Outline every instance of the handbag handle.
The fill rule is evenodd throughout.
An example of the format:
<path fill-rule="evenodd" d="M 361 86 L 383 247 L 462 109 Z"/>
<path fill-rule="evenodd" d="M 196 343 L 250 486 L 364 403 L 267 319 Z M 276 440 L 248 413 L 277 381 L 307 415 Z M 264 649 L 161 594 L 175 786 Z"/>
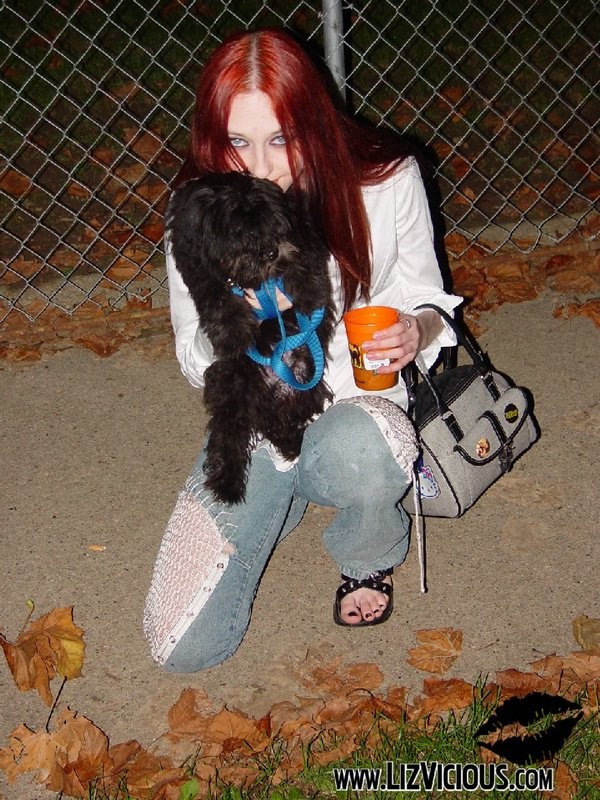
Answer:
<path fill-rule="evenodd" d="M 439 315 L 454 332 L 458 341 L 466 350 L 478 371 L 483 375 L 491 370 L 491 366 L 488 357 L 481 349 L 479 345 L 466 326 L 461 325 L 450 315 L 442 308 L 434 304 L 425 303 L 416 307 L 415 310 L 426 309 L 431 309 L 437 312 Z"/>
<path fill-rule="evenodd" d="M 431 309 L 437 312 L 440 316 L 454 332 L 458 341 L 465 349 L 482 379 L 487 389 L 494 400 L 498 400 L 501 394 L 496 385 L 492 373 L 492 366 L 487 355 L 480 347 L 478 343 L 466 326 L 462 325 L 443 309 L 436 305 L 427 303 L 416 307 L 415 310 L 424 309 Z M 447 369 L 447 362 L 444 358 L 444 369 Z"/>
<path fill-rule="evenodd" d="M 435 402 L 438 414 L 457 442 L 462 439 L 463 433 L 458 422 L 439 392 L 420 354 L 418 354 L 414 361 L 404 367 L 401 372 L 408 394 L 408 412 L 412 413 L 416 400 L 416 388 L 419 372 L 427 385 Z M 501 394 L 495 383 L 490 361 L 470 332 L 460 324 L 443 309 L 434 304 L 422 304 L 414 309 L 431 309 L 437 312 L 454 332 L 459 343 L 465 348 L 482 380 L 494 401 L 498 400 Z M 452 366 L 452 348 L 442 348 L 444 371 Z"/>

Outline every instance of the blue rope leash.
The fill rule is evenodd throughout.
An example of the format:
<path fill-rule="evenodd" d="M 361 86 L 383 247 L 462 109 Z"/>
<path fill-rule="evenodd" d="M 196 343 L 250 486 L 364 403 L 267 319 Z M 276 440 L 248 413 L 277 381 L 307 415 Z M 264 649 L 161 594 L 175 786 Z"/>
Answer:
<path fill-rule="evenodd" d="M 246 350 L 247 355 L 258 364 L 271 367 L 277 376 L 294 389 L 304 391 L 314 388 L 323 376 L 325 361 L 322 346 L 315 331 L 324 317 L 325 309 L 322 307 L 313 311 L 310 316 L 295 312 L 299 329 L 298 333 L 288 336 L 286 332 L 281 313 L 277 305 L 276 290 L 279 289 L 291 302 L 292 300 L 284 291 L 282 278 L 269 278 L 255 292 L 261 308 L 253 309 L 258 319 L 263 320 L 277 318 L 282 339 L 275 347 L 271 356 L 262 356 L 253 344 Z M 298 381 L 292 371 L 283 361 L 283 354 L 304 345 L 307 346 L 314 363 L 314 373 L 311 379 L 305 383 Z M 245 292 L 239 287 L 235 286 L 231 289 L 237 296 L 243 296 Z"/>

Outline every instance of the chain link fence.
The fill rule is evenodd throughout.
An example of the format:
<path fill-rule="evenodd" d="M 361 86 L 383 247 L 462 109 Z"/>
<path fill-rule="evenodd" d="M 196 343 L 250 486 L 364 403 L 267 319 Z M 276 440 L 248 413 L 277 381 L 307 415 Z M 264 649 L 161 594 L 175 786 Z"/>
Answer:
<path fill-rule="evenodd" d="M 48 313 L 72 315 L 89 309 L 120 310 L 144 300 L 144 307 L 164 307 L 168 301 L 160 236 L 168 189 L 185 149 L 196 78 L 209 53 L 230 32 L 262 25 L 287 26 L 299 33 L 316 53 L 323 53 L 323 15 L 320 1 L 246 0 L 71 0 L 8 0 L 0 6 L 0 142 L 2 162 L 0 174 L 0 322 L 20 316 L 33 321 Z M 479 252 L 522 251 L 571 238 L 592 239 L 597 218 L 593 203 L 598 195 L 598 57 L 594 47 L 600 16 L 595 0 L 438 0 L 359 0 L 343 3 L 343 76 L 338 76 L 350 108 L 377 124 L 385 123 L 419 138 L 435 160 L 450 258 L 465 257 L 475 245 Z"/>

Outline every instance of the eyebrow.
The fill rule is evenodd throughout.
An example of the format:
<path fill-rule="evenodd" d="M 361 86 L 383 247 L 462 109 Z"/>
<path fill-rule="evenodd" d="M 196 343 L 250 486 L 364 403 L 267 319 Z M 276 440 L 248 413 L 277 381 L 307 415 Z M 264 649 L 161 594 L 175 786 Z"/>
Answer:
<path fill-rule="evenodd" d="M 248 135 L 244 134 L 234 131 L 228 130 L 227 135 L 231 137 L 236 137 L 245 139 L 249 138 Z M 282 129 L 278 129 L 267 136 L 267 138 L 272 138 L 280 135 L 284 135 Z"/>

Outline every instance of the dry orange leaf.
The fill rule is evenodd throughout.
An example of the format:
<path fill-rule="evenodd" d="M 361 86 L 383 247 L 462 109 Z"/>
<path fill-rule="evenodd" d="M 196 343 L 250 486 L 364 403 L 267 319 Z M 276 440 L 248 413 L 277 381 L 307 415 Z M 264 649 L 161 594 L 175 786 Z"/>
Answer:
<path fill-rule="evenodd" d="M 108 752 L 108 737 L 86 717 L 76 715 L 68 709 L 64 709 L 57 718 L 56 731 L 49 733 L 44 730 L 35 732 L 24 725 L 18 726 L 12 733 L 9 746 L 0 750 L 0 766 L 6 771 L 9 782 L 13 782 L 18 775 L 33 771 L 37 771 L 37 781 L 44 784 L 49 791 L 61 792 L 73 797 L 87 795 L 87 783 L 98 775 Z"/>
<path fill-rule="evenodd" d="M 462 649 L 462 630 L 451 628 L 443 628 L 430 630 L 421 630 L 416 632 L 417 639 L 420 643 L 418 647 L 410 649 L 407 656 L 408 663 L 420 670 L 440 674 L 445 673 L 458 657 Z"/>
<path fill-rule="evenodd" d="M 54 610 L 29 624 L 13 644 L 0 633 L 0 643 L 17 687 L 22 691 L 28 691 L 34 687 L 47 705 L 51 705 L 53 701 L 49 683 L 57 674 L 65 678 L 80 677 L 84 657 L 85 645 L 82 637 L 85 631 L 73 623 L 73 606 Z"/>
<path fill-rule="evenodd" d="M 542 675 L 557 676 L 561 679 L 561 692 L 566 691 L 570 682 L 574 691 L 585 689 L 587 682 L 598 681 L 600 674 L 600 649 L 576 651 L 564 656 L 550 655 L 531 664 L 532 668 Z"/>
<path fill-rule="evenodd" d="M 579 645 L 585 650 L 600 649 L 600 619 L 590 618 L 585 615 L 581 615 L 572 622 L 574 637 Z"/>
<path fill-rule="evenodd" d="M 525 672 L 512 668 L 497 672 L 495 682 L 500 687 L 503 697 L 521 697 L 534 692 L 548 692 L 552 694 L 557 694 L 559 687 L 559 676 L 553 676 L 543 677 L 537 673 Z"/>
<path fill-rule="evenodd" d="M 425 716 L 431 714 L 438 714 L 450 710 L 460 710 L 468 707 L 473 701 L 475 688 L 472 684 L 462 679 L 446 679 L 430 678 L 424 680 L 423 687 L 424 695 L 416 699 L 412 711 L 412 716 Z"/>
<path fill-rule="evenodd" d="M 25 193 L 32 184 L 31 179 L 25 175 L 15 170 L 10 169 L 5 174 L 0 181 L 0 187 L 9 194 L 15 197 L 19 197 Z"/>
<path fill-rule="evenodd" d="M 554 772 L 554 788 L 549 794 L 550 800 L 571 800 L 576 795 L 579 784 L 578 777 L 565 762 L 559 761 Z"/>
<path fill-rule="evenodd" d="M 593 292 L 598 289 L 598 282 L 595 277 L 576 268 L 568 268 L 550 275 L 548 279 L 548 286 L 555 291 L 562 293 L 572 292 L 585 293 Z"/>

